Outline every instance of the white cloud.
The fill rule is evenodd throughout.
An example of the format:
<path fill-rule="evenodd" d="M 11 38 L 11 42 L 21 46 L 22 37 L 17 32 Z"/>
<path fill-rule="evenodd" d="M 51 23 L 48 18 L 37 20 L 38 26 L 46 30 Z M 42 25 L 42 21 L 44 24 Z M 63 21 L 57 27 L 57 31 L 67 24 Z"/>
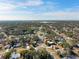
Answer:
<path fill-rule="evenodd" d="M 74 6 L 70 8 L 65 8 L 64 12 L 65 11 L 69 11 L 73 12 L 76 11 L 74 12 L 79 12 L 79 6 Z"/>
<path fill-rule="evenodd" d="M 49 4 L 52 2 L 48 2 L 48 4 L 47 5 L 43 5 L 45 6 L 43 7 L 40 6 L 44 4 L 45 3 L 41 0 L 25 0 L 25 2 L 16 2 L 16 4 L 6 3 L 1 3 L 0 1 L 0 20 L 79 20 L 79 6 L 74 7 L 72 8 L 68 8 L 64 10 L 60 11 L 53 11 L 56 7 L 57 8 L 58 7 L 54 4 Z M 23 11 L 19 9 L 17 12 L 16 9 L 18 6 L 21 7 L 27 8 L 25 7 L 30 6 L 37 6 L 39 10 L 38 11 L 46 11 L 45 12 L 36 13 L 36 11 L 26 11 L 28 10 Z M 44 10 L 49 10 L 47 11 Z M 8 1 L 10 0 L 6 0 Z M 49 11 L 50 9 L 51 11 Z M 41 7 L 38 7 L 39 6 Z"/>
<path fill-rule="evenodd" d="M 60 11 L 58 12 L 48 12 L 40 14 L 38 18 L 40 19 L 51 20 L 79 20 L 79 12 L 68 12 Z"/>
<path fill-rule="evenodd" d="M 0 3 L 0 11 L 6 11 L 13 10 L 16 6 L 11 4 L 5 3 Z"/>
<path fill-rule="evenodd" d="M 14 16 L 15 15 L 0 15 L 0 21 L 11 20 L 25 20 L 29 17 L 25 16 L 21 15 L 22 16 L 18 15 Z"/>
<path fill-rule="evenodd" d="M 18 2 L 17 5 L 22 6 L 39 6 L 45 3 L 41 0 L 27 0 L 24 2 Z"/>
<path fill-rule="evenodd" d="M 23 15 L 28 14 L 32 14 L 34 12 L 28 11 L 15 11 L 11 10 L 9 11 L 0 11 L 0 15 Z"/>
<path fill-rule="evenodd" d="M 29 12 L 23 15 L 19 14 L 12 15 L 8 14 L 8 15 L 3 14 L 5 15 L 0 15 L 0 20 L 79 20 L 79 12 L 68 12 L 61 11 L 57 12 L 49 12 L 37 14 L 33 13 L 29 13 Z"/>

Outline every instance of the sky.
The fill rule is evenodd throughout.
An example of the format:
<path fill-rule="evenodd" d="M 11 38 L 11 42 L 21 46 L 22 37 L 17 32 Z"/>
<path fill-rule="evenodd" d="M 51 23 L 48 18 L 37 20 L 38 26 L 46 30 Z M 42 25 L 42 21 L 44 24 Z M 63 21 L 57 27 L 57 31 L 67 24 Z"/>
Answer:
<path fill-rule="evenodd" d="M 0 19 L 1 21 L 10 20 L 79 20 L 79 0 L 0 0 Z"/>

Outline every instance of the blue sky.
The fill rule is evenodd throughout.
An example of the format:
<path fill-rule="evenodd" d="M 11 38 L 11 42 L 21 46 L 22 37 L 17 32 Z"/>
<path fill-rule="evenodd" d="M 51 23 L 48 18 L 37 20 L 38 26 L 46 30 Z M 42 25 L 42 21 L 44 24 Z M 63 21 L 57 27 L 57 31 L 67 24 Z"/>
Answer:
<path fill-rule="evenodd" d="M 0 20 L 79 20 L 79 0 L 0 0 Z"/>

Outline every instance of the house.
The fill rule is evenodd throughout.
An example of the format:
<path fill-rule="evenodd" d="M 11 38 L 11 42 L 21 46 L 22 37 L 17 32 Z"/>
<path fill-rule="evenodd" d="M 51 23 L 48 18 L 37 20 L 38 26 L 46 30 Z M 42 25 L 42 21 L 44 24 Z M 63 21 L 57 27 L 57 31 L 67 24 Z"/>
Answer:
<path fill-rule="evenodd" d="M 63 47 L 59 45 L 56 45 L 55 44 L 54 49 L 56 52 L 60 52 L 61 54 L 66 51 L 64 49 Z"/>
<path fill-rule="evenodd" d="M 44 32 L 39 31 L 38 30 L 37 35 L 42 42 L 44 39 Z"/>

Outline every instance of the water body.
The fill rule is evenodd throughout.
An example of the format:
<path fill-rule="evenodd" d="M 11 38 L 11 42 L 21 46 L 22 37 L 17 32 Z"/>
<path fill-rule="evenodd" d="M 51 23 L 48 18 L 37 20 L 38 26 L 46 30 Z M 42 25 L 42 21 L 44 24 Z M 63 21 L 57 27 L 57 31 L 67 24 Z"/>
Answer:
<path fill-rule="evenodd" d="M 61 59 L 79 59 L 79 57 L 71 55 L 72 56 L 65 57 Z"/>

